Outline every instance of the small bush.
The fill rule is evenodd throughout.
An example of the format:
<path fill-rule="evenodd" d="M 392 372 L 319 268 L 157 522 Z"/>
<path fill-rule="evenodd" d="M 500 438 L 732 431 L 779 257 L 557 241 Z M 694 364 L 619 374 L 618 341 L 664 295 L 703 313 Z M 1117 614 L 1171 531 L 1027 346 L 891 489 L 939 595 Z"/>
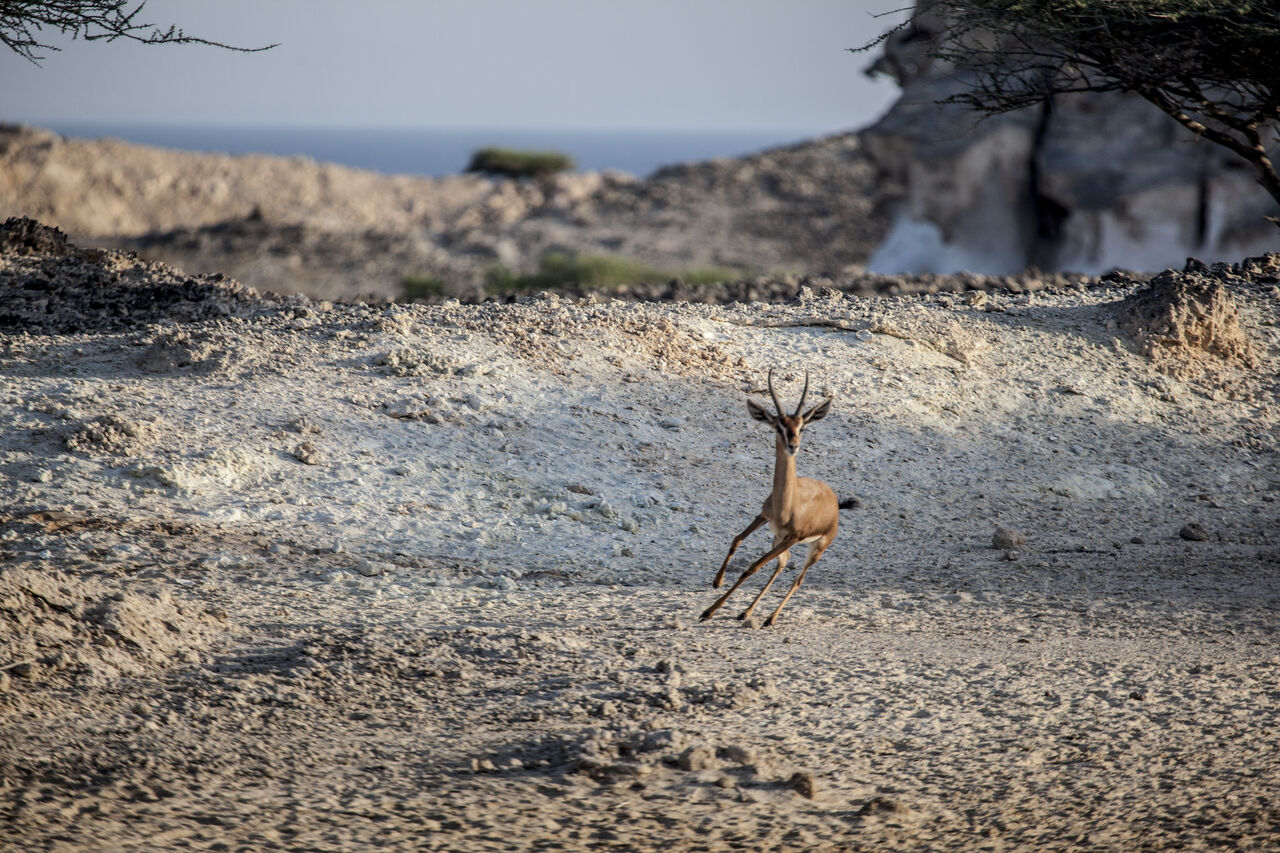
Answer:
<path fill-rule="evenodd" d="M 431 301 L 441 298 L 445 291 L 445 283 L 437 277 L 422 275 L 406 275 L 401 279 L 402 297 L 404 301 L 412 302 L 420 300 Z"/>
<path fill-rule="evenodd" d="M 677 278 L 689 284 L 704 284 L 735 280 L 741 277 L 740 271 L 727 268 L 708 267 L 679 271 L 663 270 L 633 259 L 608 255 L 568 255 L 560 253 L 551 253 L 542 258 L 536 273 L 520 275 L 501 265 L 491 267 L 486 277 L 486 289 L 492 293 L 518 291 L 553 290 L 565 288 L 588 289 L 607 289 L 625 285 L 664 282 Z"/>
<path fill-rule="evenodd" d="M 515 178 L 541 178 L 574 168 L 575 164 L 572 158 L 562 153 L 551 151 L 525 151 L 494 147 L 488 147 L 474 152 L 466 171 Z"/>

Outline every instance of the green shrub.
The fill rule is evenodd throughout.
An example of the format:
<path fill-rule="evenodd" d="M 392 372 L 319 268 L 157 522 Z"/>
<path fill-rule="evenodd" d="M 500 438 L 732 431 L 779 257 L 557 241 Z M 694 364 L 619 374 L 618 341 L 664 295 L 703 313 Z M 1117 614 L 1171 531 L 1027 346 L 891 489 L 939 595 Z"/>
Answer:
<path fill-rule="evenodd" d="M 575 164 L 572 158 L 562 153 L 551 151 L 525 151 L 494 147 L 487 147 L 474 152 L 466 171 L 516 178 L 541 178 L 574 168 Z"/>
<path fill-rule="evenodd" d="M 741 271 L 728 268 L 708 267 L 679 271 L 663 270 L 633 259 L 609 255 L 568 255 L 560 253 L 550 253 L 541 259 L 537 273 L 520 275 L 501 265 L 491 267 L 486 276 L 486 289 L 493 293 L 517 291 L 554 290 L 565 288 L 590 289 L 608 289 L 625 285 L 654 283 L 678 279 L 691 284 L 705 284 L 735 280 L 742 277 Z"/>
<path fill-rule="evenodd" d="M 403 300 L 410 302 L 421 300 L 428 301 L 442 297 L 445 291 L 445 285 L 443 281 L 436 277 L 424 275 L 406 275 L 401 279 L 402 295 Z"/>

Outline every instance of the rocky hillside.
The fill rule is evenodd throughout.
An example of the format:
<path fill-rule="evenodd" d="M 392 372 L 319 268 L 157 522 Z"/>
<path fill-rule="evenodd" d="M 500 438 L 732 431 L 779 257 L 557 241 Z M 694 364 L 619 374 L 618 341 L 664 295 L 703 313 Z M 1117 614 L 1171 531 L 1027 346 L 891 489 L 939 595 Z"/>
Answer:
<path fill-rule="evenodd" d="M 542 183 L 463 176 L 432 178 L 382 175 L 298 158 L 204 154 L 166 150 L 109 140 L 76 140 L 38 129 L 10 126 L 0 129 L 0 216 L 30 216 L 61 228 L 85 244 L 131 249 L 193 273 L 225 273 L 259 289 L 335 298 L 363 295 L 398 296 L 406 274 L 440 279 L 448 292 L 474 295 L 489 269 L 498 263 L 516 272 L 531 272 L 545 254 L 603 254 L 634 259 L 671 272 L 709 266 L 731 268 L 745 276 L 774 273 L 839 275 L 863 263 L 887 230 L 881 204 L 894 190 L 878 182 L 854 134 L 841 135 L 745 157 L 669 167 L 643 179 L 615 172 L 562 175 Z"/>

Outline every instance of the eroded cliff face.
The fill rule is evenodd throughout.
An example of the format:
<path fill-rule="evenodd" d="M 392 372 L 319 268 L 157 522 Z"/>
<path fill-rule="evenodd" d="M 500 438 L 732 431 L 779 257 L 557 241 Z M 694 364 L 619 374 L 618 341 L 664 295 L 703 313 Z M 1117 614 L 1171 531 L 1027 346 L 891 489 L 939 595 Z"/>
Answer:
<path fill-rule="evenodd" d="M 961 106 L 936 103 L 966 86 L 973 72 L 928 56 L 946 22 L 926 11 L 916 26 L 893 35 L 869 72 L 892 75 L 902 88 L 902 97 L 880 121 L 863 132 L 864 150 L 882 170 L 905 185 L 906 193 L 890 232 L 868 263 L 877 272 L 945 273 L 963 270 L 1004 275 L 1031 266 L 1096 274 L 1116 267 L 1146 271 L 1179 265 L 1188 255 L 1216 262 L 1280 249 L 1280 232 L 1262 217 L 1277 214 L 1275 203 L 1257 183 L 1244 163 L 1221 147 L 1197 138 L 1140 97 L 1120 94 L 1081 94 L 1057 97 L 1040 108 L 984 118 Z"/>

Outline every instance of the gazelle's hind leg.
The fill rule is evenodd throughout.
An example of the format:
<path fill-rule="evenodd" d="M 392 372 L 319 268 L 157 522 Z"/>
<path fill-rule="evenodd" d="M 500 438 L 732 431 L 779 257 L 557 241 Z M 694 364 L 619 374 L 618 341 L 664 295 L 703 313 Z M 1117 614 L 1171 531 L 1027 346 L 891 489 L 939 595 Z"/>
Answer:
<path fill-rule="evenodd" d="M 765 627 L 770 627 L 775 624 L 781 611 L 801 584 L 808 570 L 818 559 L 834 539 L 834 534 L 830 537 L 822 539 L 813 544 L 803 567 L 783 599 L 771 616 L 765 622 Z"/>
<path fill-rule="evenodd" d="M 784 570 L 790 557 L 790 550 L 781 552 L 777 558 L 778 564 L 775 570 L 746 610 L 737 617 L 741 620 L 747 620 L 772 584 Z M 775 536 L 773 543 L 774 548 L 781 543 L 782 539 Z"/>
<path fill-rule="evenodd" d="M 729 551 L 722 565 L 713 580 L 713 589 L 722 586 L 724 575 L 732 557 L 742 542 L 752 533 L 766 522 L 766 518 L 763 514 L 757 516 L 733 541 Z"/>

